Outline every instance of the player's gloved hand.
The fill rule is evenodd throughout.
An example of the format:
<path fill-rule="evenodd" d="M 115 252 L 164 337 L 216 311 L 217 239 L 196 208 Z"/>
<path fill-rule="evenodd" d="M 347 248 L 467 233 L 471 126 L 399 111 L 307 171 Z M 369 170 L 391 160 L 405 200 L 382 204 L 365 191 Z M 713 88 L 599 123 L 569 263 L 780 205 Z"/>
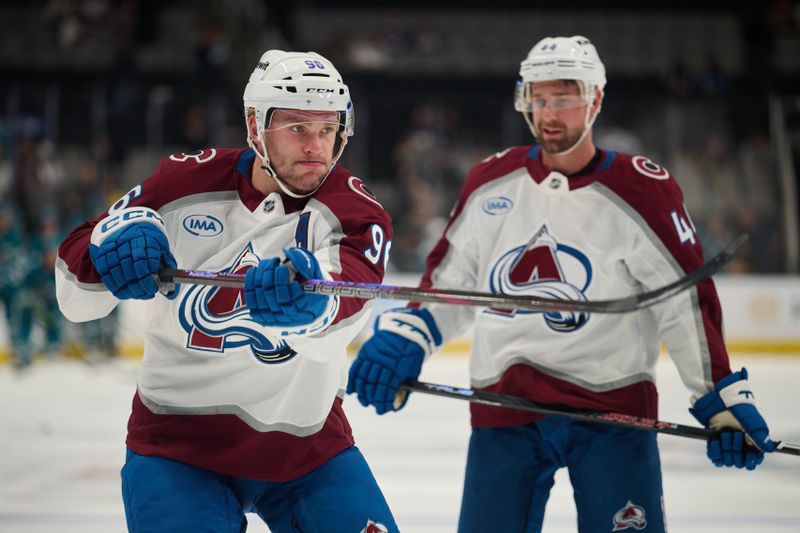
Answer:
<path fill-rule="evenodd" d="M 90 258 L 103 283 L 114 296 L 120 299 L 151 299 L 159 290 L 159 286 L 153 275 L 157 273 L 160 267 L 176 268 L 177 264 L 170 250 L 165 227 L 158 213 L 146 207 L 129 207 L 116 212 L 100 221 L 94 228 L 89 247 Z M 177 294 L 177 289 L 167 296 L 174 298 Z"/>
<path fill-rule="evenodd" d="M 413 379 L 419 376 L 424 358 L 442 343 L 441 335 L 430 312 L 426 310 L 405 308 L 392 310 L 380 315 L 375 323 L 373 336 L 364 343 L 350 369 L 347 393 L 356 393 L 360 403 L 365 406 L 373 405 L 378 414 L 401 409 L 407 401 L 407 395 L 403 395 L 396 406 L 395 401 L 401 383 L 407 379 Z"/>
<path fill-rule="evenodd" d="M 315 256 L 303 248 L 284 249 L 288 264 L 282 264 L 279 258 L 273 258 L 260 261 L 258 265 L 248 270 L 245 279 L 245 300 L 253 320 L 262 325 L 276 327 L 291 327 L 311 324 L 324 314 L 330 296 L 305 293 L 294 275 L 303 280 L 312 279 L 323 279 L 321 268 Z"/>
<path fill-rule="evenodd" d="M 714 390 L 698 398 L 690 412 L 701 424 L 720 433 L 717 437 L 709 440 L 707 446 L 707 456 L 717 466 L 732 466 L 754 470 L 764 459 L 764 453 L 773 452 L 778 444 L 770 439 L 768 426 L 756 408 L 753 394 L 747 382 L 748 372 L 743 367 L 741 371 L 732 373 L 718 382 Z"/>

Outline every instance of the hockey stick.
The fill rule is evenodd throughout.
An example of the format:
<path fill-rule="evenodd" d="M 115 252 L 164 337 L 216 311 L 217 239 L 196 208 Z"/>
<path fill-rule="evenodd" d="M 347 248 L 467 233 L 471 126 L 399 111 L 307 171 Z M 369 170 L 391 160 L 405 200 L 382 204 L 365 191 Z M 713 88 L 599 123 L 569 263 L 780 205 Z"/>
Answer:
<path fill-rule="evenodd" d="M 308 293 L 368 299 L 385 299 L 493 307 L 501 309 L 522 309 L 538 311 L 565 311 L 612 314 L 632 312 L 661 302 L 713 275 L 729 262 L 749 238 L 744 233 L 733 241 L 721 252 L 701 267 L 676 281 L 657 289 L 618 299 L 589 301 L 563 300 L 532 296 L 480 293 L 460 290 L 430 289 L 352 282 L 320 280 L 313 279 L 302 282 L 303 290 Z M 220 272 L 174 269 L 161 269 L 158 273 L 159 282 L 167 284 L 186 283 L 212 285 L 222 287 L 243 288 L 245 275 Z"/>
<path fill-rule="evenodd" d="M 547 415 L 561 416 L 576 420 L 630 428 L 691 438 L 705 440 L 712 438 L 715 434 L 714 430 L 618 413 L 584 410 L 562 406 L 541 404 L 522 398 L 438 384 L 409 380 L 401 384 L 401 390 L 395 402 L 396 407 L 403 403 L 402 394 L 410 392 L 416 392 L 464 400 L 491 406 L 510 408 Z M 780 441 L 777 445 L 776 452 L 800 456 L 800 445 Z"/>

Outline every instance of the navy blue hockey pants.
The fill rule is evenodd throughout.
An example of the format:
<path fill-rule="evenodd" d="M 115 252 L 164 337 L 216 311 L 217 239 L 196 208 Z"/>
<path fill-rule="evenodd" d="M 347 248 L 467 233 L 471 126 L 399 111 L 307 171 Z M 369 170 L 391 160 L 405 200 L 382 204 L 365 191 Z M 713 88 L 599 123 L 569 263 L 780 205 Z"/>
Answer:
<path fill-rule="evenodd" d="M 226 476 L 160 457 L 139 455 L 129 449 L 122 473 L 122 489 L 128 528 L 131 533 L 242 533 L 247 527 L 246 512 L 257 513 L 267 524 L 273 533 L 396 532 L 397 527 L 386 502 L 367 464 L 359 450 L 354 446 L 343 451 L 310 473 L 293 481 L 282 483 L 251 480 Z M 368 527 L 369 521 L 384 526 L 373 525 Z"/>
<path fill-rule="evenodd" d="M 542 528 L 545 508 L 557 469 L 567 467 L 573 489 L 580 533 L 602 533 L 616 531 L 663 533 L 665 529 L 663 510 L 663 493 L 659 454 L 655 433 L 580 422 L 558 417 L 549 417 L 528 425 L 503 428 L 473 428 L 469 448 L 458 533 L 539 533 Z"/>

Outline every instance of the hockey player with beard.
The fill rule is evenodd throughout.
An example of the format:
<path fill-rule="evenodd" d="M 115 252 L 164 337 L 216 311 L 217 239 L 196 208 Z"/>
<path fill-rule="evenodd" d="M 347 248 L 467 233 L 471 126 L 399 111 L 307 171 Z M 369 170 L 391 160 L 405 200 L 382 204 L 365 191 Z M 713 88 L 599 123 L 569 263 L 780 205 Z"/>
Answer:
<path fill-rule="evenodd" d="M 521 112 L 539 144 L 508 148 L 473 167 L 442 236 L 428 257 L 422 287 L 593 300 L 618 298 L 664 285 L 703 265 L 702 247 L 675 180 L 667 170 L 643 156 L 604 151 L 593 144 L 592 125 L 600 111 L 606 83 L 605 69 L 594 46 L 584 36 L 546 38 L 535 45 L 522 63 L 514 108 Z M 419 375 L 423 360 L 470 325 L 474 325 L 470 370 L 472 388 L 526 398 L 538 402 L 657 418 L 656 364 L 663 341 L 691 396 L 692 414 L 706 426 L 721 430 L 718 437 L 708 442 L 707 453 L 715 465 L 754 469 L 775 446 L 765 422 L 755 407 L 746 369 L 732 373 L 723 340 L 721 311 L 713 281 L 707 281 L 657 306 L 626 316 L 560 312 L 539 312 L 430 304 L 389 311 L 378 317 L 372 336 L 362 347 L 350 370 L 348 391 L 381 414 L 392 411 L 400 383 Z M 539 532 L 555 471 L 566 466 L 572 482 L 580 532 L 634 530 L 665 531 L 660 461 L 655 434 L 471 403 L 472 424 L 459 525 L 459 532 Z"/>
<path fill-rule="evenodd" d="M 332 64 L 319 54 L 270 50 L 263 54 L 243 93 L 249 149 L 209 149 L 165 157 L 152 175 L 120 199 L 100 218 L 77 227 L 60 245 L 56 273 L 58 300 L 63 313 L 74 322 L 105 317 L 122 299 L 149 299 L 144 354 L 128 427 L 126 463 L 122 471 L 122 494 L 130 531 L 217 532 L 246 530 L 246 512 L 257 512 L 273 532 L 318 531 L 397 531 L 397 526 L 370 469 L 355 444 L 342 407 L 346 375 L 346 346 L 368 319 L 363 301 L 303 293 L 299 280 L 320 279 L 381 283 L 393 233 L 390 217 L 358 177 L 336 163 L 355 128 L 349 90 Z M 202 286 L 159 287 L 153 275 L 162 266 L 246 273 L 244 290 Z"/>

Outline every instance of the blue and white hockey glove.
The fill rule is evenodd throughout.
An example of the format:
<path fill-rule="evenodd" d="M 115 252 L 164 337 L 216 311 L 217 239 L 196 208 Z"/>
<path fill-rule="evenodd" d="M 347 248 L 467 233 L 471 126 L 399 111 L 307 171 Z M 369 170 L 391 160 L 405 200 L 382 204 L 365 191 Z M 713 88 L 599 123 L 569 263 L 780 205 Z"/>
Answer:
<path fill-rule="evenodd" d="M 175 268 L 178 264 L 171 253 L 164 223 L 156 211 L 145 207 L 128 207 L 108 216 L 99 222 L 93 230 L 89 247 L 90 258 L 103 283 L 114 296 L 120 299 L 151 299 L 159 290 L 159 285 L 154 276 L 161 267 Z M 168 295 L 169 299 L 177 296 L 177 288 Z"/>
<path fill-rule="evenodd" d="M 778 444 L 770 439 L 768 426 L 756 408 L 753 394 L 747 382 L 748 374 L 746 368 L 731 374 L 719 381 L 714 390 L 700 397 L 689 411 L 704 426 L 719 432 L 718 436 L 709 440 L 707 446 L 707 456 L 717 467 L 730 466 L 752 470 L 764 461 L 764 453 L 773 452 Z"/>
<path fill-rule="evenodd" d="M 244 291 L 246 303 L 252 318 L 261 325 L 275 327 L 293 327 L 311 324 L 323 315 L 328 304 L 329 296 L 317 294 L 306 294 L 296 279 L 292 270 L 296 271 L 297 277 L 304 280 L 313 279 L 324 279 L 319 263 L 313 254 L 302 248 L 283 249 L 289 265 L 281 263 L 279 257 L 260 261 L 258 265 L 248 270 L 246 274 Z"/>
<path fill-rule="evenodd" d="M 375 323 L 373 336 L 364 343 L 350 369 L 347 394 L 356 393 L 360 403 L 365 406 L 374 405 L 376 412 L 380 415 L 390 411 L 402 409 L 407 401 L 407 394 L 400 399 L 399 405 L 394 405 L 401 383 L 407 379 L 414 379 L 419 376 L 423 360 L 442 343 L 442 337 L 429 310 L 405 308 L 389 311 L 380 315 Z"/>

